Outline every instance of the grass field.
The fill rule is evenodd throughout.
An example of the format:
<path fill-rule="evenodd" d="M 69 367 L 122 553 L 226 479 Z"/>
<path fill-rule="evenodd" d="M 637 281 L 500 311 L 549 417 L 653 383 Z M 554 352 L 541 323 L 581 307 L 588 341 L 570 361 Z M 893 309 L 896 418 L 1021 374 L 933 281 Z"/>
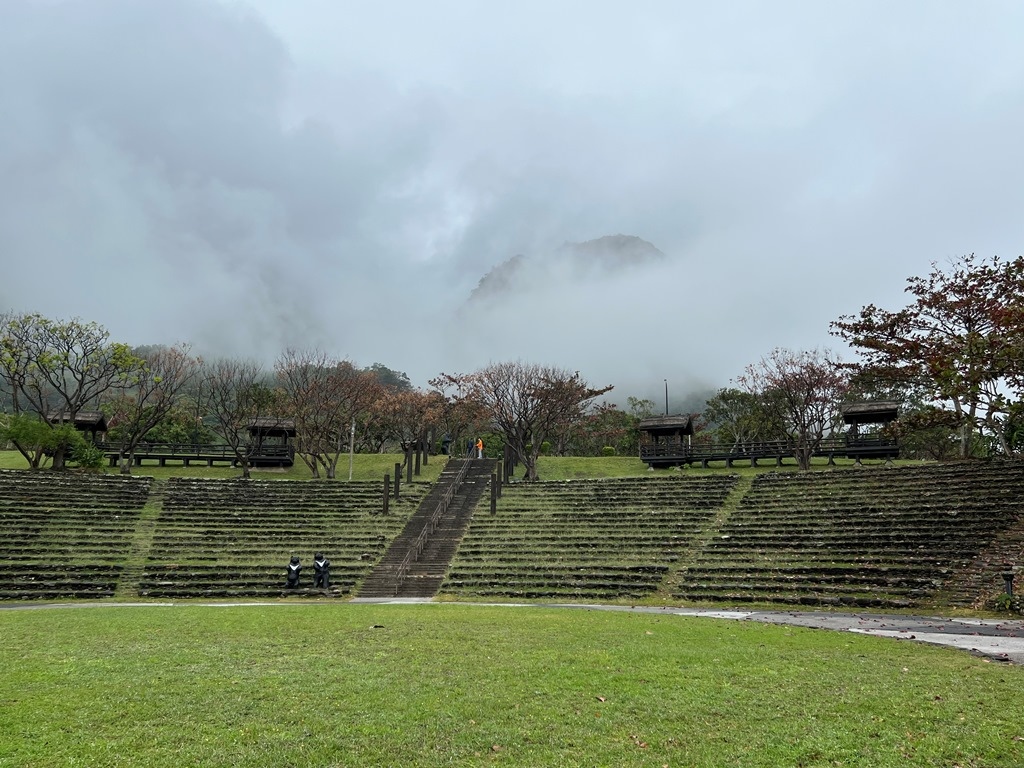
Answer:
<path fill-rule="evenodd" d="M 653 472 L 637 457 L 557 457 L 541 456 L 538 462 L 538 472 L 541 480 L 554 481 L 576 479 L 643 476 L 681 472 L 693 474 L 721 474 L 725 472 L 745 474 L 773 471 L 799 471 L 794 462 L 789 462 L 779 469 L 769 462 L 755 468 L 739 465 L 727 470 L 722 463 L 705 470 L 696 465 L 678 470 L 670 469 Z M 225 466 L 214 467 L 169 465 L 163 468 L 149 463 L 132 469 L 133 476 L 176 477 L 234 478 L 242 476 L 240 470 Z M 403 461 L 401 454 L 358 454 L 354 457 L 353 480 L 375 480 L 383 478 L 384 473 L 393 473 L 395 463 Z M 308 480 L 312 477 L 306 465 L 299 462 L 294 466 L 285 470 L 277 469 L 253 470 L 253 477 L 268 479 Z M 440 473 L 448 457 L 431 456 L 427 465 L 421 465 L 420 481 L 434 481 Z M 26 469 L 28 464 L 16 450 L 0 451 L 0 469 Z M 343 481 L 348 479 L 348 456 L 343 456 L 338 465 L 338 478 Z M 828 470 L 827 460 L 823 458 L 814 462 L 814 470 Z M 838 459 L 835 466 L 842 468 L 854 466 L 854 461 Z M 879 466 L 883 461 L 865 462 L 864 466 Z M 103 471 L 116 474 L 119 469 L 106 467 Z M 521 467 L 515 475 L 521 476 Z M 901 464 L 918 462 L 896 462 Z"/>
<path fill-rule="evenodd" d="M 171 465 L 160 467 L 154 461 L 132 469 L 132 476 L 150 476 L 158 478 L 177 477 L 188 477 L 225 479 L 241 477 L 241 470 L 224 465 L 213 467 L 194 465 L 190 467 Z M 403 460 L 402 454 L 359 454 L 354 457 L 353 468 L 353 480 L 382 480 L 385 473 L 393 474 L 395 463 Z M 293 467 L 285 469 L 272 468 L 252 470 L 252 477 L 262 479 L 307 480 L 312 478 L 310 471 L 304 463 L 298 461 Z M 432 456 L 426 465 L 421 465 L 420 476 L 414 479 L 421 481 L 435 481 L 445 465 L 446 456 Z M 27 462 L 16 450 L 0 451 L 0 469 L 27 469 Z M 349 477 L 349 464 L 347 455 L 340 459 L 337 469 L 338 480 L 344 482 Z M 102 471 L 113 474 L 120 473 L 118 468 L 104 467 Z"/>
<path fill-rule="evenodd" d="M 951 650 L 846 634 L 685 617 L 556 609 L 451 605 L 304 604 L 255 607 L 85 607 L 0 612 L 0 766 L 440 766 L 1018 766 L 1024 763 L 1024 715 L 1018 703 L 1024 672 Z"/>

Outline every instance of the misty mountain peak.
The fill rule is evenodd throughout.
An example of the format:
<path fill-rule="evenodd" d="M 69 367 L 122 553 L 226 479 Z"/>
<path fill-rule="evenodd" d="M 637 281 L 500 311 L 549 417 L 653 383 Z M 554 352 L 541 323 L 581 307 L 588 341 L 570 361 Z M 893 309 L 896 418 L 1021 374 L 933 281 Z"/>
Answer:
<path fill-rule="evenodd" d="M 617 234 L 577 243 L 568 242 L 548 252 L 528 255 L 518 254 L 495 266 L 482 277 L 470 296 L 470 301 L 516 294 L 529 289 L 533 285 L 555 279 L 577 282 L 596 280 L 665 260 L 667 256 L 648 241 L 636 236 Z"/>

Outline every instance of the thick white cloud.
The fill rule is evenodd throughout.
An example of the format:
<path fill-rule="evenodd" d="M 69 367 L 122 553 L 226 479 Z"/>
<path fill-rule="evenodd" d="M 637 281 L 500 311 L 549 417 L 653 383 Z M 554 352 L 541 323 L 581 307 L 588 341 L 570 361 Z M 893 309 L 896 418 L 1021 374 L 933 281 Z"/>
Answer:
<path fill-rule="evenodd" d="M 127 342 L 150 343 L 188 339 L 205 350 L 273 358 L 283 347 L 317 345 L 365 364 L 378 360 L 408 372 L 418 385 L 434 374 L 516 357 L 568 366 L 625 394 L 656 396 L 665 377 L 674 387 L 720 386 L 774 346 L 806 348 L 829 344 L 828 322 L 869 302 L 898 306 L 906 277 L 966 251 L 1014 256 L 1022 251 L 1024 88 L 1024 9 L 1017 3 L 863 2 L 696 3 L 686 2 L 355 3 L 338 0 L 67 0 L 0 3 L 0 253 L 3 259 L 0 306 L 98 320 Z M 457 310 L 484 272 L 516 253 L 543 255 L 562 243 L 618 233 L 641 236 L 669 255 L 666 265 L 580 288 L 548 280 L 525 298 L 484 307 L 467 323 Z"/>

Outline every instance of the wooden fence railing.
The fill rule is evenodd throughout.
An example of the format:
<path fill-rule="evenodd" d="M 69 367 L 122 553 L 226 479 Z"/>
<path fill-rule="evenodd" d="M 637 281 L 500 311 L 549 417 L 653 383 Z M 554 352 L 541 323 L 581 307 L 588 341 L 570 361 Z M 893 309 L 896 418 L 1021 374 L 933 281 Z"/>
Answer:
<path fill-rule="evenodd" d="M 691 463 L 695 462 L 770 459 L 779 459 L 795 455 L 795 442 L 791 440 L 773 440 L 738 443 L 699 443 L 690 445 L 680 442 L 645 443 L 640 446 L 640 459 L 650 463 Z M 877 437 L 857 437 L 842 436 L 824 439 L 814 452 L 813 456 L 861 458 L 876 457 L 896 457 L 900 448 L 895 440 Z"/>

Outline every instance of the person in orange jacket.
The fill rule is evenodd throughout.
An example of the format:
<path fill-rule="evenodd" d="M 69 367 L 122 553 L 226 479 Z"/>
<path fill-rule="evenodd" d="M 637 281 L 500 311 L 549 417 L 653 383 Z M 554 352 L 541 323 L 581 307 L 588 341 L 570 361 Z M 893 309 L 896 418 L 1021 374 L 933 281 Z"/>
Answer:
<path fill-rule="evenodd" d="M 483 453 L 484 445 L 482 439 L 478 437 L 477 442 L 476 440 L 477 458 L 479 459 L 483 459 Z"/>

